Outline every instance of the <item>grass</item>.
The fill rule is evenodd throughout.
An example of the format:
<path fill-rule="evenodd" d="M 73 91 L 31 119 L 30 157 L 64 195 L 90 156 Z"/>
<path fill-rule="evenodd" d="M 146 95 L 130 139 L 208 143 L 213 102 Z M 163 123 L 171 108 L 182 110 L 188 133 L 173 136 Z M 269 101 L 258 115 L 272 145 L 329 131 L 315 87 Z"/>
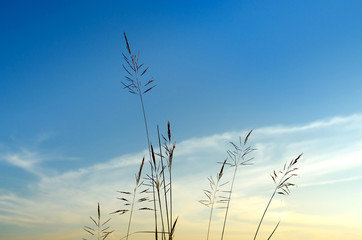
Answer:
<path fill-rule="evenodd" d="M 112 214 L 119 214 L 121 215 L 127 213 L 125 212 L 130 212 L 128 223 L 126 239 L 128 240 L 128 237 L 130 233 L 130 229 L 132 221 L 132 218 L 134 210 L 136 204 L 142 203 L 148 201 L 148 196 L 143 197 L 143 195 L 147 193 L 148 189 L 144 189 L 139 192 L 138 190 L 143 186 L 143 182 L 140 182 L 141 178 L 141 176 L 145 158 L 143 158 L 138 173 L 135 177 L 136 177 L 136 183 L 133 192 L 121 191 L 117 191 L 122 195 L 118 199 L 124 202 L 124 206 L 125 208 L 117 210 L 111 213 Z M 153 210 L 147 207 L 143 207 L 138 209 L 139 210 Z M 138 192 L 142 196 L 137 199 L 136 196 Z M 126 208 L 130 206 L 130 210 Z"/>
<path fill-rule="evenodd" d="M 234 150 L 228 150 L 227 152 L 229 156 L 232 161 L 231 163 L 226 163 L 230 166 L 234 168 L 233 178 L 231 184 L 229 192 L 228 190 L 229 195 L 226 200 L 227 200 L 227 204 L 223 225 L 221 236 L 221 240 L 223 240 L 225 231 L 228 214 L 230 208 L 230 204 L 235 180 L 237 171 L 239 166 L 241 166 L 250 165 L 253 158 L 246 158 L 248 155 L 256 149 L 250 147 L 250 146 L 246 147 L 247 142 L 253 130 L 251 130 L 247 135 L 242 143 L 241 137 L 239 137 L 239 146 L 232 142 L 229 143 L 233 146 Z"/>
<path fill-rule="evenodd" d="M 122 190 L 118 191 L 120 195 L 119 199 L 123 207 L 109 214 L 125 215 L 129 213 L 126 235 L 121 238 L 127 240 L 132 236 L 139 234 L 153 234 L 155 240 L 170 240 L 174 239 L 178 218 L 173 216 L 173 196 L 172 173 L 173 160 L 176 143 L 171 140 L 171 125 L 168 121 L 166 136 L 160 134 L 159 127 L 157 125 L 157 139 L 158 144 L 157 153 L 151 141 L 149 133 L 144 101 L 144 95 L 149 92 L 156 86 L 153 79 L 143 80 L 149 68 L 139 62 L 140 58 L 140 52 L 133 54 L 129 43 L 126 34 L 124 34 L 127 52 L 126 54 L 122 53 L 125 62 L 122 66 L 126 73 L 125 80 L 121 82 L 124 88 L 130 93 L 138 97 L 143 116 L 148 150 L 148 161 L 150 172 L 145 174 L 143 170 L 145 163 L 145 157 L 142 159 L 139 170 L 135 175 L 135 185 L 132 191 L 126 191 Z M 213 215 L 216 205 L 221 205 L 224 210 L 224 217 L 220 239 L 223 240 L 225 235 L 229 211 L 231 208 L 231 202 L 238 171 L 243 166 L 251 165 L 254 158 L 248 156 L 257 149 L 248 146 L 248 140 L 254 130 L 251 130 L 243 140 L 240 136 L 238 143 L 230 142 L 232 149 L 227 151 L 228 158 L 221 162 L 221 167 L 215 179 L 211 176 L 208 178 L 210 189 L 204 191 L 206 198 L 199 202 L 210 209 L 209 218 L 206 234 L 206 240 L 210 239 L 210 232 L 212 225 Z M 258 223 L 253 239 L 256 240 L 266 214 L 273 199 L 278 195 L 290 195 L 290 188 L 296 186 L 289 181 L 296 176 L 297 167 L 295 167 L 302 155 L 301 153 L 297 158 L 288 163 L 285 163 L 283 169 L 277 172 L 273 171 L 271 177 L 276 185 L 274 190 Z M 154 225 L 153 230 L 131 231 L 134 213 L 136 210 L 141 211 L 153 211 Z M 90 217 L 96 226 L 96 228 L 85 226 L 83 229 L 95 239 L 106 239 L 113 231 L 109 231 L 105 225 L 111 220 L 109 219 L 101 225 L 100 207 L 98 203 L 98 221 Z M 229 181 L 225 181 L 223 177 L 228 168 L 233 169 L 232 173 L 232 177 Z M 271 239 L 280 224 L 279 220 L 267 239 Z"/>
<path fill-rule="evenodd" d="M 224 196 L 219 196 L 220 188 L 227 184 L 227 182 L 225 183 L 220 184 L 220 181 L 223 175 L 223 173 L 227 159 L 223 162 L 223 163 L 219 173 L 217 173 L 216 178 L 216 183 L 214 180 L 211 175 L 208 179 L 210 187 L 210 190 L 204 190 L 204 194 L 206 195 L 207 199 L 205 200 L 200 200 L 200 203 L 210 208 L 210 212 L 208 225 L 207 234 L 207 240 L 209 239 L 209 236 L 213 212 L 215 203 L 224 203 L 229 200 Z M 220 199 L 220 200 L 217 199 L 221 198 Z"/>
<path fill-rule="evenodd" d="M 110 228 L 105 225 L 111 220 L 110 218 L 102 223 L 101 222 L 101 212 L 99 203 L 98 202 L 97 215 L 97 220 L 90 216 L 90 218 L 94 224 L 95 226 L 94 228 L 87 226 L 86 225 L 83 229 L 88 233 L 98 240 L 105 240 L 113 231 L 109 230 L 109 229 Z M 85 238 L 83 238 L 83 240 L 88 240 Z"/>

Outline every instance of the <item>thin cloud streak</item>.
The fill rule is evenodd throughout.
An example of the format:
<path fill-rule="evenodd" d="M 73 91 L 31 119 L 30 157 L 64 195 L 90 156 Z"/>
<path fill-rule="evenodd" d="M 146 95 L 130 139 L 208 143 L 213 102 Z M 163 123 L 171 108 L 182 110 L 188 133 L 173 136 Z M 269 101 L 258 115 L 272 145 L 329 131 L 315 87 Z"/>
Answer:
<path fill-rule="evenodd" d="M 249 209 L 258 212 L 266 200 L 273 185 L 269 175 L 272 171 L 281 168 L 285 161 L 289 161 L 303 152 L 303 157 L 300 161 L 300 177 L 298 181 L 300 187 L 312 187 L 344 182 L 361 180 L 361 176 L 352 176 L 337 178 L 331 178 L 331 174 L 342 172 L 362 167 L 362 142 L 360 138 L 362 134 L 362 115 L 355 114 L 351 116 L 333 118 L 295 127 L 281 126 L 260 128 L 255 130 L 250 138 L 250 144 L 258 149 L 254 154 L 255 158 L 254 165 L 242 168 L 238 177 L 243 184 L 236 185 L 233 206 L 246 200 L 250 203 L 257 202 L 256 206 Z M 41 177 L 29 187 L 32 193 L 28 196 L 17 195 L 8 189 L 6 194 L 0 195 L 0 224 L 6 224 L 31 227 L 41 232 L 42 225 L 63 224 L 64 228 L 71 227 L 76 223 L 82 226 L 97 202 L 101 202 L 106 212 L 110 212 L 118 208 L 120 204 L 116 199 L 118 190 L 129 190 L 134 182 L 134 174 L 143 157 L 148 152 L 145 150 L 138 153 L 116 157 L 104 162 L 58 174 L 45 174 L 40 154 L 23 152 L 16 154 L 1 154 L 1 159 L 12 165 L 23 169 Z M 238 141 L 239 136 L 243 137 L 247 134 L 248 130 L 238 132 L 229 132 L 201 138 L 195 138 L 183 141 L 176 145 L 175 160 L 175 209 L 180 209 L 179 214 L 185 217 L 181 222 L 189 225 L 187 218 L 200 221 L 205 214 L 203 207 L 196 202 L 202 197 L 202 190 L 207 184 L 207 177 L 216 173 L 220 166 L 216 163 L 226 159 L 226 151 L 230 146 L 228 141 Z M 185 196 L 189 203 L 177 202 L 178 197 Z M 250 221 L 254 221 L 255 217 L 246 217 Z M 247 196 L 255 196 L 254 201 Z M 226 172 L 225 179 L 231 174 Z M 198 217 L 192 217 L 196 212 Z M 231 219 L 236 216 L 231 213 Z"/>
<path fill-rule="evenodd" d="M 362 176 L 356 176 L 352 177 L 342 178 L 325 181 L 322 181 L 314 183 L 300 184 L 298 185 L 301 187 L 314 187 L 320 185 L 328 185 L 337 183 L 350 182 L 362 180 Z"/>
<path fill-rule="evenodd" d="M 14 153 L 0 154 L 0 162 L 1 160 L 11 165 L 22 169 L 28 172 L 38 176 L 42 176 L 43 175 L 40 168 L 39 169 L 39 165 L 43 160 L 37 153 L 29 151 L 25 149 L 18 153 Z"/>

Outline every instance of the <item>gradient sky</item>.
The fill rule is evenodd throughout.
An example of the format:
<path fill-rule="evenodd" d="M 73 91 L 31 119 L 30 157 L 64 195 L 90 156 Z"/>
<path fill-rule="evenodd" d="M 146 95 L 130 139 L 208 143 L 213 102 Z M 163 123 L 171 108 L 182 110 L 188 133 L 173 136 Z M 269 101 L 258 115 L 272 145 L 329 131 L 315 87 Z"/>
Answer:
<path fill-rule="evenodd" d="M 275 235 L 275 239 L 361 239 L 362 187 L 362 1 L 165 1 L 2 1 L 0 10 L 0 239 L 80 239 L 86 236 L 81 227 L 90 223 L 89 215 L 95 216 L 98 201 L 108 213 L 118 208 L 117 190 L 132 188 L 134 175 L 147 147 L 139 100 L 121 88 L 124 75 L 121 53 L 127 51 L 122 33 L 126 31 L 132 50 L 140 50 L 141 59 L 149 68 L 146 78 L 154 78 L 157 86 L 144 97 L 152 141 L 156 141 L 156 125 L 164 132 L 167 121 L 171 121 L 173 137 L 177 143 L 175 161 L 176 214 L 180 216 L 177 233 L 178 239 L 206 239 L 207 209 L 197 202 L 203 197 L 202 189 L 207 187 L 207 177 L 217 173 L 219 166 L 215 163 L 225 159 L 229 141 L 236 141 L 251 129 L 256 129 L 249 141 L 258 149 L 255 153 L 255 165 L 241 171 L 226 239 L 251 239 L 273 187 L 269 174 L 302 153 L 297 189 L 293 189 L 291 196 L 277 199 L 271 209 L 262 234 L 266 234 L 280 218 L 283 222 Z M 126 217 L 114 217 L 112 221 L 117 232 L 111 239 L 124 236 Z M 213 238 L 218 239 L 222 212 L 215 214 Z M 147 225 L 138 218 L 136 225 Z"/>

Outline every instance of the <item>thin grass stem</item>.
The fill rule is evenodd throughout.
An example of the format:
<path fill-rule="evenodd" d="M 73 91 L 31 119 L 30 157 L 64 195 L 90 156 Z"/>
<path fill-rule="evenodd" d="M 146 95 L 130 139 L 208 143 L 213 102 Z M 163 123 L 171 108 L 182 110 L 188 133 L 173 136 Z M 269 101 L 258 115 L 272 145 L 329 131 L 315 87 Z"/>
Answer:
<path fill-rule="evenodd" d="M 217 191 L 218 186 L 219 182 L 220 181 L 217 181 L 213 195 L 212 203 L 211 203 L 209 219 L 208 226 L 207 237 L 206 239 L 208 240 L 209 238 L 210 231 L 212 218 L 214 207 Z"/>
<path fill-rule="evenodd" d="M 158 135 L 159 147 L 161 163 L 162 174 L 163 182 L 164 195 L 165 203 L 166 212 L 167 224 L 167 229 L 170 234 L 170 222 L 169 217 L 168 204 L 167 195 L 166 186 L 165 175 L 164 171 L 165 167 L 163 162 L 163 158 L 161 144 L 159 129 L 159 127 L 157 124 L 157 131 Z"/>
<path fill-rule="evenodd" d="M 158 183 L 157 189 L 158 199 L 160 211 L 160 215 L 162 227 L 162 235 L 164 240 L 166 240 L 165 234 L 164 231 L 165 230 L 164 226 L 164 222 L 163 215 L 162 206 L 160 192 L 160 187 L 158 182 L 157 185 Z"/>
<path fill-rule="evenodd" d="M 127 236 L 126 240 L 128 240 L 129 233 L 132 219 L 134 206 L 136 196 L 137 186 L 136 184 L 136 187 L 134 189 L 132 203 L 130 213 L 128 224 L 127 231 L 127 235 L 125 236 Z"/>
<path fill-rule="evenodd" d="M 223 240 L 224 235 L 226 226 L 226 223 L 228 215 L 228 211 L 230 207 L 230 202 L 233 188 L 236 175 L 237 169 L 238 169 L 238 165 L 237 165 L 234 170 L 233 178 L 232 180 L 230 189 L 227 203 L 225 214 L 223 225 L 221 236 L 221 240 Z"/>
<path fill-rule="evenodd" d="M 239 137 L 239 146 L 238 146 L 232 142 L 231 141 L 231 145 L 235 148 L 235 151 L 230 151 L 229 149 L 228 153 L 229 157 L 234 161 L 229 165 L 233 167 L 234 167 L 234 171 L 229 193 L 225 214 L 222 231 L 221 236 L 221 240 L 223 240 L 225 232 L 226 224 L 230 207 L 231 198 L 234 184 L 238 168 L 241 165 L 245 165 L 250 162 L 253 158 L 245 160 L 244 157 L 251 152 L 255 150 L 255 149 L 248 147 L 244 149 L 247 142 L 253 130 L 253 128 L 247 135 L 245 138 L 243 143 L 242 144 L 241 137 Z"/>
<path fill-rule="evenodd" d="M 169 167 L 169 182 L 170 186 L 169 190 L 170 194 L 170 223 L 171 225 L 172 223 L 173 215 L 172 217 L 173 211 L 173 206 L 172 189 L 172 174 L 171 167 Z M 170 231 L 169 239 L 172 240 L 173 236 L 172 238 L 172 235 Z M 171 230 L 172 228 L 172 227 L 170 224 Z"/>
<path fill-rule="evenodd" d="M 271 203 L 273 198 L 274 198 L 274 197 L 276 193 L 277 189 L 276 187 L 272 195 L 271 194 L 271 198 L 270 198 L 268 203 L 259 222 L 256 232 L 253 239 L 255 240 L 259 231 L 261 225 L 268 209 Z"/>
<path fill-rule="evenodd" d="M 124 36 L 126 43 L 128 52 L 130 56 L 131 60 L 130 62 L 127 57 L 123 54 L 125 60 L 129 69 L 129 71 L 123 64 L 123 67 L 130 76 L 126 76 L 126 83 L 122 82 L 124 86 L 130 93 L 134 94 L 138 93 L 141 105 L 143 115 L 146 134 L 150 163 L 151 161 L 151 154 L 150 141 L 148 127 L 146 114 L 142 95 L 151 90 L 155 86 L 147 87 L 149 88 L 145 91 L 142 90 L 142 85 L 140 79 L 144 73 L 145 74 L 148 69 L 148 66 L 139 76 L 138 72 L 144 64 L 138 64 L 139 57 L 139 53 L 133 56 L 125 33 L 124 32 Z M 155 223 L 155 239 L 158 240 L 157 227 L 157 210 L 155 197 L 155 189 L 154 182 L 151 181 L 152 186 L 153 198 L 154 211 Z M 154 174 L 153 169 L 151 165 L 151 177 L 153 180 Z M 149 84 L 153 82 L 153 80 L 149 80 L 144 86 L 145 88 Z M 134 75 L 130 73 L 133 71 Z"/>
<path fill-rule="evenodd" d="M 289 164 L 285 163 L 282 171 L 279 171 L 278 174 L 277 174 L 275 170 L 271 176 L 276 186 L 262 215 L 257 228 L 253 239 L 256 240 L 260 227 L 263 221 L 267 211 L 273 199 L 277 193 L 283 195 L 288 195 L 290 192 L 289 186 L 294 186 L 296 185 L 288 182 L 292 177 L 297 176 L 294 172 L 299 169 L 293 166 L 298 162 L 298 161 L 302 155 L 301 153 L 297 158 L 292 160 Z M 277 178 L 278 180 L 278 176 L 279 172 L 282 176 L 279 181 L 278 184 L 276 180 Z M 272 233 L 269 237 L 269 238 L 272 236 L 276 229 L 279 225 L 279 222 L 276 227 Z"/>

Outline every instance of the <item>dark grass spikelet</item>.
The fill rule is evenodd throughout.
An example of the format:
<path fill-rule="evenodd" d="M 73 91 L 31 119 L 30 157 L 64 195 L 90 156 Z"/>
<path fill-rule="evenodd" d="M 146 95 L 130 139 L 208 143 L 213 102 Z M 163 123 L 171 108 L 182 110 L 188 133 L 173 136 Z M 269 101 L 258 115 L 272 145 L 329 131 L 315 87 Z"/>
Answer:
<path fill-rule="evenodd" d="M 143 157 L 139 170 L 137 174 L 135 174 L 135 186 L 133 190 L 133 192 L 123 191 L 116 191 L 121 194 L 121 197 L 116 198 L 123 202 L 123 204 L 124 208 L 115 211 L 110 214 L 117 214 L 122 215 L 128 212 L 130 213 L 128 224 L 126 239 L 127 239 L 130 234 L 130 228 L 131 226 L 133 213 L 135 209 L 135 204 L 145 203 L 149 201 L 148 195 L 148 188 L 142 189 L 140 188 L 145 185 L 144 183 L 139 180 L 141 180 L 142 172 L 145 160 L 145 158 Z M 138 208 L 138 210 L 153 210 L 147 206 L 143 206 Z"/>
<path fill-rule="evenodd" d="M 176 142 L 172 143 L 171 134 L 171 125 L 169 121 L 168 120 L 167 127 L 167 139 L 166 137 L 162 135 L 162 137 L 164 141 L 163 146 L 163 150 L 165 154 L 166 165 L 165 166 L 162 160 L 163 154 L 162 156 L 161 144 L 160 147 L 160 154 L 162 165 L 162 173 L 164 176 L 166 167 L 167 164 L 168 174 L 168 180 L 167 185 L 165 181 L 164 188 L 165 204 L 167 215 L 167 226 L 169 233 L 169 240 L 172 240 L 174 235 L 173 233 L 175 225 L 177 221 L 177 219 L 176 219 L 173 224 L 173 198 L 172 171 L 174 151 L 176 146 Z M 159 145 L 160 143 L 160 136 L 159 138 Z M 164 179 L 166 182 L 165 178 Z"/>
<path fill-rule="evenodd" d="M 203 190 L 206 197 L 206 199 L 198 201 L 200 202 L 200 203 L 209 208 L 210 208 L 210 212 L 208 224 L 207 235 L 207 240 L 209 239 L 211 226 L 212 218 L 215 205 L 216 204 L 226 204 L 228 201 L 228 197 L 223 195 L 222 193 L 227 193 L 227 191 L 223 191 L 219 188 L 221 188 L 227 184 L 228 182 L 223 183 L 219 183 L 223 175 L 225 165 L 227 161 L 227 159 L 225 159 L 220 170 L 216 175 L 216 182 L 211 175 L 208 179 L 210 188 L 210 190 Z"/>
<path fill-rule="evenodd" d="M 150 79 L 145 84 L 141 79 L 142 76 L 145 75 L 149 68 L 149 66 L 145 68 L 143 63 L 139 64 L 140 53 L 138 50 L 138 54 L 133 55 L 126 35 L 124 32 L 124 37 L 126 42 L 126 46 L 128 54 L 126 57 L 126 54 L 122 53 L 124 59 L 126 64 L 122 64 L 123 69 L 129 74 L 125 76 L 125 81 L 121 82 L 125 89 L 127 89 L 131 94 L 135 94 L 142 95 L 148 92 L 155 87 L 154 83 L 154 79 Z"/>
<path fill-rule="evenodd" d="M 153 202 L 158 204 L 158 212 L 160 216 L 161 226 L 161 231 L 158 232 L 161 233 L 162 239 L 166 240 L 166 233 L 169 237 L 171 236 L 170 231 L 170 215 L 168 206 L 169 202 L 167 198 L 167 193 L 170 188 L 171 184 L 167 184 L 164 174 L 164 169 L 166 168 L 163 161 L 163 155 L 161 151 L 161 146 L 160 148 L 160 152 L 158 153 L 155 152 L 152 144 L 150 145 L 151 153 L 151 158 L 150 162 L 151 170 L 153 174 L 147 176 L 146 180 L 150 183 L 146 185 L 153 186 L 155 187 L 154 196 L 155 196 Z M 156 156 L 159 157 L 159 162 L 156 158 Z M 166 188 L 169 187 L 169 189 Z M 160 143 L 160 138 L 159 141 Z"/>
<path fill-rule="evenodd" d="M 148 129 L 148 125 L 143 97 L 156 86 L 154 79 L 144 80 L 149 71 L 149 67 L 140 62 L 140 51 L 134 53 L 131 48 L 129 42 L 124 32 L 124 37 L 126 44 L 126 52 L 122 53 L 123 59 L 122 67 L 125 71 L 124 80 L 120 82 L 129 93 L 139 96 L 144 122 L 149 156 L 146 160 L 150 165 L 150 173 L 143 177 L 142 173 L 145 160 L 144 156 L 139 169 L 135 176 L 135 186 L 133 191 L 116 191 L 121 195 L 117 199 L 121 201 L 123 207 L 111 213 L 120 215 L 129 214 L 127 233 L 124 237 L 119 238 L 128 240 L 129 236 L 136 234 L 154 234 L 154 239 L 158 240 L 161 235 L 160 240 L 173 240 L 175 235 L 175 229 L 179 218 L 173 219 L 173 195 L 172 172 L 174 152 L 177 143 L 171 141 L 171 129 L 170 122 L 167 123 L 167 136 L 162 135 L 163 143 L 162 145 L 158 125 L 157 127 L 159 150 L 158 154 L 151 143 Z M 207 240 L 209 236 L 213 214 L 216 207 L 226 209 L 221 236 L 221 240 L 223 240 L 228 213 L 229 209 L 238 167 L 248 165 L 252 165 L 253 158 L 248 155 L 256 149 L 246 145 L 253 130 L 251 130 L 243 140 L 240 136 L 238 143 L 230 142 L 232 149 L 227 151 L 228 158 L 223 161 L 219 172 L 216 173 L 216 179 L 211 176 L 208 178 L 210 189 L 203 191 L 207 199 L 198 201 L 210 209 L 210 213 L 207 234 Z M 290 195 L 290 189 L 296 185 L 290 182 L 297 175 L 296 172 L 299 169 L 295 167 L 302 155 L 301 153 L 297 158 L 285 163 L 282 170 L 272 172 L 271 177 L 276 185 L 273 193 L 259 222 L 254 238 L 255 240 L 266 213 L 275 195 Z M 130 233 L 133 213 L 138 210 L 143 211 L 151 211 L 154 215 L 154 229 L 145 231 L 135 231 Z M 84 231 L 91 235 L 91 239 L 104 240 L 112 233 L 106 225 L 110 220 L 110 218 L 101 224 L 101 210 L 98 202 L 97 219 L 90 217 L 95 227 L 84 226 Z M 230 182 L 230 186 L 227 190 L 223 190 L 229 182 L 224 182 L 223 176 L 228 167 L 234 168 L 233 178 Z M 276 231 L 280 223 L 280 220 L 267 239 L 269 240 Z M 148 207 L 150 203 L 154 204 L 152 208 Z"/>
<path fill-rule="evenodd" d="M 299 176 L 294 172 L 299 169 L 295 167 L 295 165 L 298 161 L 302 155 L 301 153 L 296 159 L 292 160 L 289 164 L 285 163 L 283 169 L 283 170 L 278 171 L 278 173 L 274 170 L 272 175 L 271 173 L 271 176 L 275 184 L 277 184 L 276 188 L 277 189 L 277 193 L 283 195 L 289 195 L 290 193 L 290 187 L 292 187 L 296 185 L 294 184 L 289 182 L 290 179 L 296 176 Z M 277 183 L 278 179 L 280 179 L 281 180 Z"/>
<path fill-rule="evenodd" d="M 283 167 L 283 169 L 277 172 L 274 170 L 271 176 L 272 179 L 276 185 L 276 186 L 272 195 L 271 196 L 267 205 L 259 222 L 257 229 L 254 236 L 254 240 L 255 240 L 258 234 L 261 225 L 264 219 L 266 213 L 272 201 L 276 194 L 285 195 L 289 195 L 290 193 L 290 187 L 294 187 L 296 185 L 290 182 L 290 180 L 294 177 L 299 176 L 294 172 L 299 169 L 295 167 L 295 166 L 300 158 L 301 158 L 302 154 L 301 153 L 298 157 L 290 161 L 289 164 L 286 162 Z M 270 239 L 278 227 L 280 223 L 280 220 L 270 235 L 268 239 Z"/>
<path fill-rule="evenodd" d="M 145 84 L 141 79 L 147 71 L 148 71 L 149 67 L 144 68 L 144 63 L 139 64 L 140 51 L 138 51 L 138 55 L 133 55 L 126 35 L 124 32 L 124 39 L 125 37 L 127 51 L 129 56 L 127 57 L 123 52 L 122 54 L 126 63 L 126 67 L 123 63 L 122 66 L 127 73 L 129 74 L 125 76 L 125 81 L 121 82 L 125 88 L 132 94 L 138 95 L 140 100 L 144 120 L 147 142 L 148 150 L 149 154 L 149 158 L 151 161 L 151 155 L 150 140 L 147 120 L 145 108 L 143 99 L 143 95 L 148 92 L 155 87 L 153 79 L 148 80 Z M 155 200 L 155 187 L 152 181 L 153 206 L 154 211 L 155 235 L 155 239 L 158 240 L 157 227 L 157 221 L 158 221 L 156 205 Z M 152 165 L 151 168 L 151 177 L 152 179 L 154 175 Z"/>
<path fill-rule="evenodd" d="M 174 152 L 176 146 L 176 142 L 172 143 L 171 138 L 170 122 L 168 121 L 168 126 L 167 138 L 164 136 L 162 136 L 162 137 L 164 141 L 163 147 L 168 161 L 167 160 L 168 168 L 171 169 L 172 169 L 173 158 Z"/>
<path fill-rule="evenodd" d="M 239 143 L 238 145 L 233 142 L 230 142 L 230 143 L 234 149 L 232 150 L 228 150 L 227 153 L 229 156 L 230 162 L 226 162 L 226 166 L 227 165 L 233 168 L 234 168 L 233 176 L 228 194 L 228 195 L 225 200 L 227 203 L 221 236 L 221 240 L 223 240 L 225 232 L 229 209 L 230 209 L 230 204 L 233 191 L 234 184 L 239 166 L 252 165 L 251 161 L 255 158 L 253 157 L 248 157 L 249 154 L 256 150 L 257 149 L 250 147 L 252 146 L 247 146 L 247 143 L 250 136 L 253 131 L 253 128 L 247 135 L 243 142 L 241 137 L 239 135 Z"/>
<path fill-rule="evenodd" d="M 105 225 L 112 219 L 110 218 L 101 224 L 101 214 L 100 205 L 98 202 L 97 215 L 97 220 L 90 216 L 90 218 L 95 225 L 95 227 L 93 228 L 88 226 L 84 226 L 84 230 L 91 235 L 92 235 L 93 239 L 101 240 L 105 240 L 110 234 L 114 232 L 112 229 L 112 231 Z M 83 238 L 83 240 L 88 240 L 85 238 Z"/>

